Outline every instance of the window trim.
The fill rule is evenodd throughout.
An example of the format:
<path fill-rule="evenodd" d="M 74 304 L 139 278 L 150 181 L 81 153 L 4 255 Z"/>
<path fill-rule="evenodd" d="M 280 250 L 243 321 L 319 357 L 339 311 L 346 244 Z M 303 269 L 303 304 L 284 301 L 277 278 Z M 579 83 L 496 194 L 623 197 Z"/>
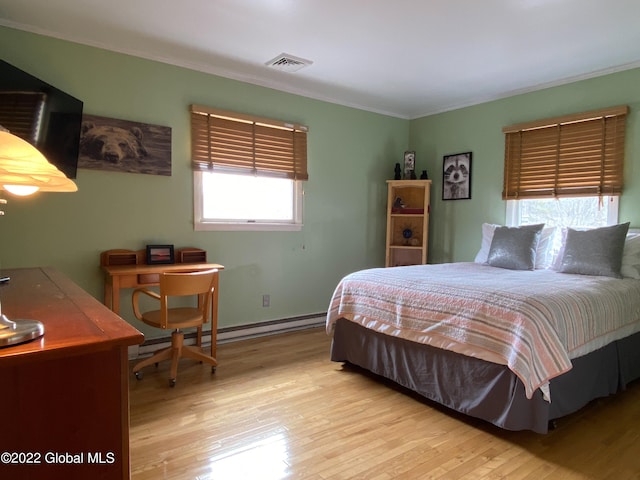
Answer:
<path fill-rule="evenodd" d="M 308 127 L 292 122 L 271 119 L 262 117 L 193 104 L 190 106 L 191 120 L 191 160 L 193 172 L 194 204 L 194 230 L 283 231 L 300 231 L 303 226 L 303 181 L 308 180 L 307 158 L 308 154 L 307 139 Z M 293 221 L 276 221 L 212 219 L 204 218 L 203 172 L 212 172 L 253 176 L 286 178 L 293 182 L 294 189 L 293 210 Z"/>
<path fill-rule="evenodd" d="M 301 231 L 304 225 L 303 221 L 304 201 L 304 185 L 302 181 L 293 179 L 295 192 L 294 191 L 293 218 L 293 222 L 238 221 L 228 221 L 230 220 L 216 221 L 203 217 L 203 187 L 202 176 L 205 172 L 195 170 L 193 174 L 194 208 L 194 231 Z"/>

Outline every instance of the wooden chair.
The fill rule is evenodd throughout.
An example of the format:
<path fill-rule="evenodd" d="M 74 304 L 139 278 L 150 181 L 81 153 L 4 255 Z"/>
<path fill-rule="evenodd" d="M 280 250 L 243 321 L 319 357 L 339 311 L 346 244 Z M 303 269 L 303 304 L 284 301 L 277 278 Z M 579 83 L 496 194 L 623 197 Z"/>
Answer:
<path fill-rule="evenodd" d="M 200 327 L 208 321 L 208 314 L 213 291 L 214 280 L 217 270 L 213 269 L 199 272 L 173 272 L 160 274 L 159 285 L 159 293 L 145 288 L 139 288 L 134 291 L 132 296 L 133 310 L 136 318 L 153 327 L 164 329 L 172 329 L 171 346 L 138 363 L 133 367 L 133 371 L 138 379 L 142 379 L 142 368 L 166 359 L 171 359 L 171 366 L 169 382 L 171 387 L 175 386 L 179 358 L 186 357 L 211 364 L 213 374 L 217 365 L 216 359 L 202 352 L 200 346 L 192 346 L 184 345 L 184 335 L 181 329 L 192 327 Z M 198 296 L 198 307 L 169 307 L 169 297 L 197 296 Z M 160 304 L 160 309 L 141 313 L 139 302 L 142 294 L 158 300 Z"/>

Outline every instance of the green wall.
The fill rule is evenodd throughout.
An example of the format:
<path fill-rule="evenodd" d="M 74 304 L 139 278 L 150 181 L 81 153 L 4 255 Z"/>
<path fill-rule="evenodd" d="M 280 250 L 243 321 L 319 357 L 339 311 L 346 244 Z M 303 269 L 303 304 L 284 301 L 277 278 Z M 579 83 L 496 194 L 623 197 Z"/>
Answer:
<path fill-rule="evenodd" d="M 9 197 L 0 222 L 0 268 L 49 265 L 56 267 L 101 301 L 103 281 L 99 267 L 99 252 L 113 248 L 143 249 L 147 243 L 171 243 L 177 247 L 192 246 L 207 249 L 209 261 L 224 264 L 220 289 L 220 328 L 324 312 L 339 278 L 353 270 L 384 265 L 386 178 L 391 178 L 394 164 L 408 147 L 409 121 L 357 110 L 172 66 L 6 28 L 0 28 L 0 58 L 84 101 L 84 113 L 172 127 L 172 177 L 85 170 L 77 171 L 78 193 L 47 193 L 24 199 Z M 190 167 L 189 104 L 194 103 L 306 124 L 310 128 L 308 148 L 310 180 L 306 182 L 304 229 L 300 232 L 194 232 L 193 227 L 193 187 Z M 150 336 L 159 336 L 159 332 L 147 329 L 132 317 L 129 296 L 123 296 L 121 315 Z M 271 295 L 271 307 L 262 308 L 262 294 Z"/>
<path fill-rule="evenodd" d="M 620 219 L 640 227 L 640 148 L 640 123 L 636 111 L 640 105 L 640 68 L 409 121 L 349 108 L 151 61 L 0 27 L 0 57 L 84 101 L 85 113 L 172 127 L 172 177 L 80 170 L 76 181 L 80 191 L 70 194 L 42 194 L 26 199 L 10 198 L 0 222 L 0 268 L 48 265 L 58 268 L 98 299 L 102 299 L 102 278 L 98 265 L 100 252 L 112 248 L 142 248 L 150 242 L 206 248 L 210 260 L 226 265 L 221 277 L 220 324 L 221 328 L 324 312 L 337 281 L 348 272 L 384 264 L 386 179 L 393 177 L 393 167 L 407 148 L 416 150 L 416 169 L 427 169 L 433 181 L 429 263 L 472 260 L 480 244 L 482 222 L 504 223 L 506 203 L 501 200 L 504 149 L 502 127 L 515 123 L 622 104 L 631 106 L 627 127 L 625 190 L 620 203 Z M 189 106 L 191 102 L 309 125 L 309 179 L 305 188 L 305 226 L 301 232 L 194 232 L 192 224 L 192 174 L 189 164 Z M 442 156 L 467 151 L 473 152 L 471 200 L 442 201 Z M 150 336 L 158 336 L 158 332 L 146 329 L 132 318 L 129 296 L 122 296 L 122 315 Z M 262 294 L 271 294 L 271 307 L 262 307 Z"/>
<path fill-rule="evenodd" d="M 429 264 L 458 261 L 472 261 L 480 246 L 482 222 L 505 223 L 506 204 L 501 198 L 504 160 L 504 138 L 502 127 L 512 124 L 618 105 L 628 105 L 630 109 L 627 125 L 624 192 L 620 199 L 619 218 L 621 222 L 630 221 L 632 226 L 640 227 L 640 119 L 637 112 L 640 107 L 640 69 L 635 69 L 503 99 L 414 120 L 410 124 L 410 144 L 420 165 L 425 165 L 434 181 L 431 202 Z M 445 155 L 472 151 L 472 187 L 471 200 L 442 201 L 442 159 Z"/>

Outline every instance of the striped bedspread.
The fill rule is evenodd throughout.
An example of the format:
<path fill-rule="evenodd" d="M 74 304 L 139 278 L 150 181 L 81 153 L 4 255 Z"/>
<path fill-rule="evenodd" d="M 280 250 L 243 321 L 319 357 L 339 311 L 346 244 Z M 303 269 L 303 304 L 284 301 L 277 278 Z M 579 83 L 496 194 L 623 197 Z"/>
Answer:
<path fill-rule="evenodd" d="M 334 323 L 340 318 L 345 318 L 378 332 L 437 347 L 507 366 L 523 381 L 528 399 L 538 387 L 549 400 L 548 381 L 572 368 L 570 360 L 595 350 L 610 342 L 640 331 L 640 280 L 565 274 L 550 270 L 518 271 L 502 269 L 480 264 L 463 262 L 459 263 L 371 269 L 353 273 L 343 278 L 335 290 L 327 316 L 327 333 L 331 334 Z"/>

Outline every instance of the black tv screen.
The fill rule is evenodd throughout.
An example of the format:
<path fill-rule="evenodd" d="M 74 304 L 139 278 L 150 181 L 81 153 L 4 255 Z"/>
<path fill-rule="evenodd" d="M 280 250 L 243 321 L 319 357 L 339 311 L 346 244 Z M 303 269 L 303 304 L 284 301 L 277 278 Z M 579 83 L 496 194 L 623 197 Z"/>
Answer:
<path fill-rule="evenodd" d="M 0 125 L 16 135 L 33 144 L 53 164 L 69 178 L 76 178 L 83 109 L 83 102 L 28 73 L 0 59 Z"/>

